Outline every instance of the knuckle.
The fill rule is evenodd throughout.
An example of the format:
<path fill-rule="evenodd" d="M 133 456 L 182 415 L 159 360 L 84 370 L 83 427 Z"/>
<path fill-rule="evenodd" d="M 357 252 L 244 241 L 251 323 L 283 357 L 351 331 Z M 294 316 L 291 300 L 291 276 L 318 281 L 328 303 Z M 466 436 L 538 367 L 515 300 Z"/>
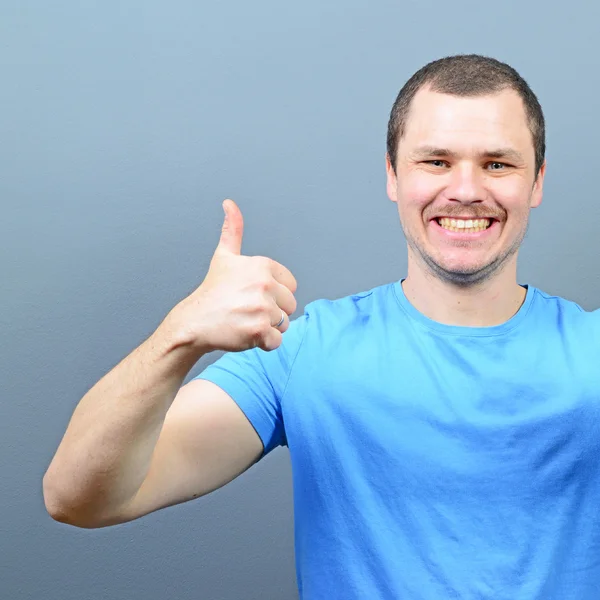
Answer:
<path fill-rule="evenodd" d="M 261 271 L 268 271 L 270 272 L 272 260 L 267 257 L 263 256 L 253 256 L 253 261 L 257 268 Z"/>
<path fill-rule="evenodd" d="M 262 315 L 254 320 L 252 324 L 249 328 L 249 334 L 252 339 L 261 339 L 269 330 L 271 326 L 269 319 L 266 315 Z"/>
<path fill-rule="evenodd" d="M 272 285 L 272 281 L 269 277 L 265 276 L 263 276 L 258 279 L 257 284 L 258 287 L 261 292 L 267 292 L 271 289 Z"/>
<path fill-rule="evenodd" d="M 248 339 L 249 339 L 251 343 L 251 347 L 261 346 L 263 342 L 263 337 L 262 333 L 255 329 L 251 329 L 248 335 Z"/>
<path fill-rule="evenodd" d="M 252 315 L 259 315 L 263 313 L 265 309 L 265 304 L 264 300 L 261 295 L 259 298 L 255 298 L 248 302 L 245 306 L 245 310 Z"/>
<path fill-rule="evenodd" d="M 255 293 L 253 293 L 246 298 L 243 304 L 243 311 L 253 316 L 259 316 L 267 312 L 269 307 L 268 301 L 269 297 L 264 291 L 259 290 Z"/>

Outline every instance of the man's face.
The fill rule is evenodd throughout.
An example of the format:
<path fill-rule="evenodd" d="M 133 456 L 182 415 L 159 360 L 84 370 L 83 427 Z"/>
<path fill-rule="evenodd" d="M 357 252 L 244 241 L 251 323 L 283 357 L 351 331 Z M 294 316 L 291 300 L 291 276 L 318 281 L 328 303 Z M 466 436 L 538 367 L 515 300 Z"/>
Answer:
<path fill-rule="evenodd" d="M 516 258 L 517 251 L 526 233 L 530 208 L 541 204 L 545 163 L 536 180 L 534 148 L 522 101 L 514 90 L 506 90 L 494 95 L 475 97 L 457 97 L 421 89 L 413 98 L 404 135 L 399 144 L 395 174 L 387 158 L 387 189 L 389 198 L 397 204 L 401 222 L 409 247 L 409 257 L 437 277 L 457 284 L 468 285 L 487 280 Z"/>

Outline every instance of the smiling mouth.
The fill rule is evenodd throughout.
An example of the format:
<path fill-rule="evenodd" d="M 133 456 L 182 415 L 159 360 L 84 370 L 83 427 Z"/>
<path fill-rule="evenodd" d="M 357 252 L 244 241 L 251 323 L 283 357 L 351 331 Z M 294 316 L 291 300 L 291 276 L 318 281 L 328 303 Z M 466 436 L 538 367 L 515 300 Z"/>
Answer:
<path fill-rule="evenodd" d="M 463 233 L 477 233 L 486 230 L 494 223 L 495 219 L 491 218 L 473 219 L 452 218 L 446 217 L 438 217 L 434 219 L 443 229 L 454 232 Z"/>

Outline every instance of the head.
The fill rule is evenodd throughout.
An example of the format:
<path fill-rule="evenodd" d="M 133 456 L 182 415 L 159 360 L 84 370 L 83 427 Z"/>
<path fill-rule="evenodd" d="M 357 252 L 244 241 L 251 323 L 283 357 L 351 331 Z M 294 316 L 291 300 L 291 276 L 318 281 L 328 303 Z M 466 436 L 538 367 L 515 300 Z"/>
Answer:
<path fill-rule="evenodd" d="M 434 61 L 416 72 L 402 88 L 393 106 L 388 126 L 387 151 L 387 188 L 390 199 L 397 203 L 400 219 L 409 246 L 409 268 L 420 268 L 440 279 L 461 286 L 480 284 L 509 268 L 516 270 L 516 257 L 527 230 L 530 209 L 541 204 L 545 164 L 545 125 L 541 106 L 528 85 L 513 68 L 494 59 L 476 55 L 459 55 Z"/>

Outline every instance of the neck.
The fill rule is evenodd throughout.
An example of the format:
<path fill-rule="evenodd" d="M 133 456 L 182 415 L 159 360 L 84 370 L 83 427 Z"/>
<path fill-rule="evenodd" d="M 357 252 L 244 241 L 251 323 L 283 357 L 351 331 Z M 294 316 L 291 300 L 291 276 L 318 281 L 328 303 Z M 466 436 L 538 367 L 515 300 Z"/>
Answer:
<path fill-rule="evenodd" d="M 402 285 L 404 293 L 411 304 L 424 315 L 433 320 L 446 325 L 473 327 L 485 327 L 499 325 L 507 321 L 518 312 L 526 297 L 526 290 L 516 282 L 516 264 L 505 269 L 491 280 L 471 287 L 460 287 L 444 281 L 420 269 L 409 262 L 408 274 Z"/>

